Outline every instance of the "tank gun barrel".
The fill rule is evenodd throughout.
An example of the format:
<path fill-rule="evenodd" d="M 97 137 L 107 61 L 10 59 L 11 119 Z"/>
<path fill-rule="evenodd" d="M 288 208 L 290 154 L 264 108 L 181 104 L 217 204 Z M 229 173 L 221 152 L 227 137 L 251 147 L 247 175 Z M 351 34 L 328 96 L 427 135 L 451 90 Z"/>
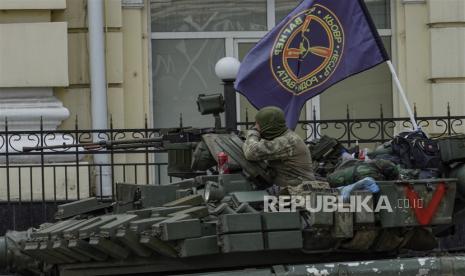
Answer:
<path fill-rule="evenodd" d="M 181 128 L 159 129 L 160 136 L 151 138 L 150 138 L 119 140 L 103 140 L 95 142 L 69 144 L 65 143 L 56 145 L 48 145 L 46 146 L 40 145 L 29 147 L 23 147 L 23 152 L 27 152 L 47 150 L 78 148 L 82 148 L 86 150 L 113 149 L 125 149 L 149 147 L 158 148 L 163 148 L 166 143 L 181 143 L 196 142 L 200 141 L 203 134 L 211 133 L 219 130 L 218 129 L 210 128 L 200 128 L 185 127 Z"/>

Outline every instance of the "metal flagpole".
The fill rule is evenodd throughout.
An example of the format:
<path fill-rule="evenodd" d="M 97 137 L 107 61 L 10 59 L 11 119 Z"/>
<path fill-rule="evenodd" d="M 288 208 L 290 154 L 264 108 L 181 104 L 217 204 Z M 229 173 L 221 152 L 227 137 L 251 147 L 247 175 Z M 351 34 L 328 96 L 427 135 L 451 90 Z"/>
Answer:
<path fill-rule="evenodd" d="M 403 101 L 408 113 L 412 124 L 415 130 L 418 130 L 419 128 L 418 124 L 416 122 L 412 111 L 407 99 L 405 95 L 405 93 L 401 85 L 392 63 L 390 60 L 386 60 L 388 65 L 395 82 Z"/>

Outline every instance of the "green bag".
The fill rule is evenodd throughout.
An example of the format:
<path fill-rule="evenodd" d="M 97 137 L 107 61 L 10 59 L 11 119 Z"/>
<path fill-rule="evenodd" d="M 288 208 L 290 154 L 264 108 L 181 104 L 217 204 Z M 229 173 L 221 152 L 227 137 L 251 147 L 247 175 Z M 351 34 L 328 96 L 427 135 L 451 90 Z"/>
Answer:
<path fill-rule="evenodd" d="M 337 187 L 352 184 L 366 177 L 371 177 L 377 180 L 394 180 L 398 179 L 399 175 L 398 167 L 390 161 L 386 160 L 373 160 L 365 161 L 353 159 L 354 160 L 348 160 L 342 163 L 337 167 L 335 171 L 327 176 L 327 181 L 330 183 L 331 187 Z"/>

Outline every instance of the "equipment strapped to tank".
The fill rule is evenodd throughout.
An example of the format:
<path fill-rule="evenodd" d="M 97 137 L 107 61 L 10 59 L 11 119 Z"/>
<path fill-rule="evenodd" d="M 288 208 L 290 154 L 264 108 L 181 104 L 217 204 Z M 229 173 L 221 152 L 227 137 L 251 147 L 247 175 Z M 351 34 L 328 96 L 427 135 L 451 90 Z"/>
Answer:
<path fill-rule="evenodd" d="M 50 275 L 57 269 L 61 275 L 75 275 L 85 271 L 86 275 L 151 273 L 172 274 L 185 270 L 200 272 L 214 270 L 220 267 L 238 268 L 291 263 L 305 263 L 314 256 L 320 256 L 322 251 L 331 251 L 334 259 L 355 260 L 366 258 L 366 252 L 372 256 L 386 256 L 399 249 L 429 250 L 436 246 L 436 240 L 429 229 L 430 225 L 449 225 L 452 221 L 456 186 L 454 179 L 438 179 L 423 181 L 411 181 L 379 182 L 379 198 L 384 196 L 393 203 L 405 198 L 423 198 L 428 206 L 433 204 L 434 211 L 429 217 L 412 207 L 405 207 L 413 210 L 394 209 L 394 213 L 382 209 L 376 216 L 371 212 L 326 212 L 322 210 L 311 212 L 302 209 L 295 212 L 264 212 L 262 204 L 267 194 L 264 190 L 254 191 L 253 186 L 242 174 L 226 174 L 192 179 L 161 186 L 149 185 L 117 184 L 118 198 L 111 206 L 113 212 L 103 214 L 93 198 L 58 207 L 61 213 L 75 216 L 52 223 L 48 223 L 24 233 L 12 232 L 0 239 L 0 264 L 11 270 L 32 274 Z M 313 200 L 319 196 L 332 196 L 337 201 L 337 193 L 332 189 L 310 189 L 306 190 L 306 196 Z M 378 202 L 370 193 L 355 190 L 352 194 L 367 198 L 367 205 L 375 207 Z M 212 195 L 208 197 L 201 195 L 208 193 Z M 214 193 L 213 187 L 219 190 Z"/>

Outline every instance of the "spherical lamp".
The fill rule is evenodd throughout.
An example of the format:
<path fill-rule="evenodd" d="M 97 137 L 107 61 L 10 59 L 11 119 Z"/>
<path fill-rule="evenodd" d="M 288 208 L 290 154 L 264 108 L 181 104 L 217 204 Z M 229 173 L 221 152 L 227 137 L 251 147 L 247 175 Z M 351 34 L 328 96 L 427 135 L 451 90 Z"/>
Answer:
<path fill-rule="evenodd" d="M 215 72 L 216 74 L 221 80 L 226 81 L 234 81 L 236 78 L 238 71 L 239 71 L 240 63 L 236 58 L 230 57 L 225 57 L 223 58 L 222 58 L 216 63 L 215 68 Z"/>

